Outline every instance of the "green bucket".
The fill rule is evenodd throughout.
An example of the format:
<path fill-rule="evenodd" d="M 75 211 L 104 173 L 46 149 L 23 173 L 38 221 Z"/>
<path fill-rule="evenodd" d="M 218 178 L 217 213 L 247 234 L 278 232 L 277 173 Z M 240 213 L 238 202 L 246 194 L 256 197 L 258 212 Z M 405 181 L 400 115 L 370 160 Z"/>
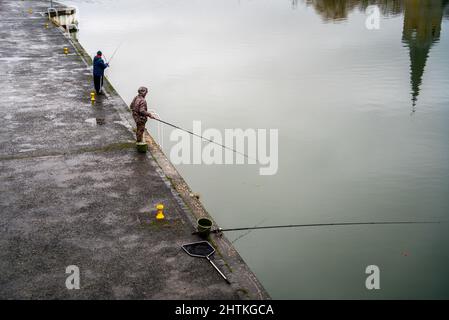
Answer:
<path fill-rule="evenodd" d="M 148 149 L 148 144 L 143 142 L 137 142 L 136 145 L 137 151 L 141 153 L 146 153 Z"/>
<path fill-rule="evenodd" d="M 197 220 L 197 229 L 198 233 L 202 238 L 206 238 L 209 236 L 213 223 L 210 219 L 206 218 L 201 218 Z"/>

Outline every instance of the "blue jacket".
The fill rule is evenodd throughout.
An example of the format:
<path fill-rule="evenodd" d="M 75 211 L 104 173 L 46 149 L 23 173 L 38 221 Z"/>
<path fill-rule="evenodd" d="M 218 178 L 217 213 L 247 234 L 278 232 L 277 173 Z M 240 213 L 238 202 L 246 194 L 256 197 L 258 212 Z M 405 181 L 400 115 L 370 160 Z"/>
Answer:
<path fill-rule="evenodd" d="M 103 59 L 99 56 L 98 55 L 94 57 L 93 62 L 93 75 L 96 76 L 103 76 L 104 74 L 104 68 L 105 70 L 108 66 L 108 64 L 104 63 Z"/>

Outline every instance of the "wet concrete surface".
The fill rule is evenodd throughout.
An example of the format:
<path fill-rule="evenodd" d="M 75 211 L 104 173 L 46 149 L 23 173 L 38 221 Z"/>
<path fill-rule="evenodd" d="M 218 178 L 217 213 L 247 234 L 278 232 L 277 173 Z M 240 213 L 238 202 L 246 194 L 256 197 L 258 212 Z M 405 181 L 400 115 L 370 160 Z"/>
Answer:
<path fill-rule="evenodd" d="M 206 260 L 189 257 L 181 248 L 182 244 L 200 240 L 191 234 L 194 219 L 150 153 L 141 155 L 135 150 L 127 106 L 114 91 L 99 98 L 93 107 L 90 102 L 91 82 L 91 69 L 57 27 L 44 28 L 46 18 L 40 13 L 45 11 L 49 2 L 0 0 L 0 168 L 0 299 L 234 299 L 251 297 L 249 291 L 239 283 L 240 275 L 228 268 L 224 258 L 216 255 L 215 262 L 232 281 L 232 285 L 227 285 Z M 66 268 L 71 264 L 80 268 L 80 290 L 66 289 Z M 157 203 L 164 203 L 166 220 L 156 222 L 154 208 Z M 69 47 L 69 54 L 64 56 L 63 47 Z"/>

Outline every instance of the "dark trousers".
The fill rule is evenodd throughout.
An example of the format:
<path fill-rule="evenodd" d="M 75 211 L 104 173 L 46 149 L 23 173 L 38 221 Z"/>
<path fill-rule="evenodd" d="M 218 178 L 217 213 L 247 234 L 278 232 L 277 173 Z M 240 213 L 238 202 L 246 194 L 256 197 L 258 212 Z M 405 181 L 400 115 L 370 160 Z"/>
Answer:
<path fill-rule="evenodd" d="M 101 92 L 103 84 L 103 76 L 95 76 L 94 74 L 94 86 L 97 93 L 98 95 Z"/>

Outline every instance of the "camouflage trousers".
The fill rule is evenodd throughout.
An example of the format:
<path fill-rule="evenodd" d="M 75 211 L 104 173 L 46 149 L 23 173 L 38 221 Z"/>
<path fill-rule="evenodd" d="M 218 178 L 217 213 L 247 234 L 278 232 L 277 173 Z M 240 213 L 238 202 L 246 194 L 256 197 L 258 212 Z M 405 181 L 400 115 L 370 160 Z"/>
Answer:
<path fill-rule="evenodd" d="M 136 134 L 136 141 L 138 142 L 142 142 L 143 138 L 143 133 L 144 135 L 146 120 L 145 122 L 141 121 L 136 121 L 136 127 L 137 125 Z"/>

